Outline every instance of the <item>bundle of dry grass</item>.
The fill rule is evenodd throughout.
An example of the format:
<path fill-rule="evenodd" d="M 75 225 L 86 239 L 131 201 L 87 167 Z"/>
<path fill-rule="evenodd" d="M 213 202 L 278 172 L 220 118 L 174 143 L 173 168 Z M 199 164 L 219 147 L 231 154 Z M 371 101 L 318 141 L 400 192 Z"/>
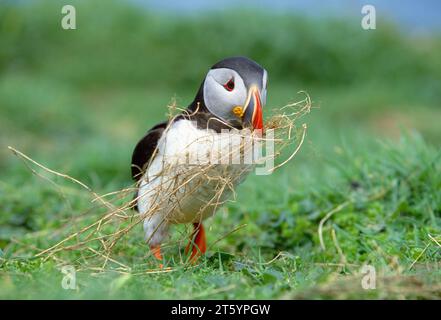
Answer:
<path fill-rule="evenodd" d="M 161 212 L 164 220 L 177 218 L 181 209 L 186 206 L 188 198 L 199 188 L 209 188 L 215 191 L 214 196 L 200 200 L 200 220 L 215 212 L 217 208 L 230 198 L 235 198 L 235 187 L 246 174 L 268 160 L 275 164 L 264 170 L 270 173 L 280 168 L 294 158 L 304 141 L 306 133 L 306 124 L 298 125 L 299 119 L 310 112 L 311 106 L 310 96 L 303 92 L 304 98 L 297 102 L 288 104 L 280 108 L 273 108 L 266 122 L 265 134 L 245 134 L 240 130 L 236 130 L 233 135 L 238 138 L 237 149 L 224 153 L 220 152 L 213 162 L 213 156 L 203 157 L 191 163 L 187 160 L 182 164 L 182 157 L 170 160 L 162 169 L 149 178 L 156 188 L 150 188 L 149 194 L 141 194 L 133 199 L 133 195 L 143 182 L 138 183 L 127 188 L 101 195 L 82 182 L 68 175 L 57 172 L 46 167 L 10 146 L 9 149 L 26 163 L 32 172 L 42 176 L 35 168 L 70 181 L 84 189 L 92 197 L 92 201 L 105 211 L 98 211 L 94 222 L 79 228 L 74 232 L 69 234 L 52 246 L 37 253 L 37 257 L 53 258 L 63 264 L 62 253 L 69 251 L 79 251 L 86 268 L 96 271 L 105 270 L 110 261 L 118 266 L 115 270 L 126 273 L 132 269 L 117 260 L 114 254 L 123 239 L 129 235 L 141 222 Z M 226 166 L 232 165 L 222 161 L 227 158 L 231 161 L 235 156 L 244 159 L 250 147 L 250 143 L 262 146 L 271 145 L 273 151 L 265 154 L 259 153 L 257 162 L 242 162 L 236 166 L 237 170 L 225 170 Z M 139 213 L 132 210 L 141 196 L 149 202 L 148 210 Z M 171 120 L 184 110 L 179 109 L 174 102 L 169 108 Z M 292 150 L 287 158 L 281 159 L 282 151 Z M 177 245 L 183 245 L 179 239 Z"/>

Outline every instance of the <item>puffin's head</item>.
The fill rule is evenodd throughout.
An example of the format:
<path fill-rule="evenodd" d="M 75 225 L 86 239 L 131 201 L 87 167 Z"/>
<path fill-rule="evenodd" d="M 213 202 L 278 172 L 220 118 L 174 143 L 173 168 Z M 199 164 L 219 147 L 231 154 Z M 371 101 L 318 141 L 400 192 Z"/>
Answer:
<path fill-rule="evenodd" d="M 262 109 L 266 102 L 267 78 L 267 71 L 255 62 L 245 57 L 231 57 L 223 60 L 212 66 L 205 78 L 198 95 L 203 102 L 206 108 L 210 113 L 233 126 L 248 127 L 255 129 L 263 129 L 263 117 Z"/>

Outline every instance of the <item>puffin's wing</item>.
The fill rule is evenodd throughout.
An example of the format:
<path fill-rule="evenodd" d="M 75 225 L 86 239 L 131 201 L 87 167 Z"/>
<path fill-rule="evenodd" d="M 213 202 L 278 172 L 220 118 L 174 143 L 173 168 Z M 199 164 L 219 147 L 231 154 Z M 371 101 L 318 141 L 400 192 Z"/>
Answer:
<path fill-rule="evenodd" d="M 149 163 L 152 156 L 155 151 L 158 142 L 167 126 L 168 122 L 166 121 L 157 125 L 150 129 L 147 133 L 137 144 L 133 152 L 132 157 L 131 166 L 132 178 L 137 182 L 142 176 L 146 167 Z"/>

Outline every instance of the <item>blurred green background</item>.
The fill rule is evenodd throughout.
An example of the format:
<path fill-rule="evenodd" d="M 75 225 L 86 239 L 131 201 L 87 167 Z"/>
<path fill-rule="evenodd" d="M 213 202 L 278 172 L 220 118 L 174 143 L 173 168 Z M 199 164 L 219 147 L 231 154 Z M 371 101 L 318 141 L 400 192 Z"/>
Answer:
<path fill-rule="evenodd" d="M 39 272 L 55 267 L 31 258 L 25 244 L 44 248 L 58 239 L 56 234 L 39 239 L 35 234 L 56 229 L 71 217 L 90 208 L 90 203 L 84 198 L 73 200 L 70 208 L 52 185 L 34 176 L 6 147 L 13 146 L 52 169 L 69 174 L 92 186 L 100 194 L 130 186 L 130 157 L 135 144 L 150 127 L 165 118 L 168 104 L 174 97 L 183 108 L 192 100 L 209 67 L 222 58 L 237 55 L 249 56 L 269 71 L 268 108 L 280 106 L 299 99 L 298 91 L 307 90 L 313 101 L 313 113 L 303 120 L 308 124 L 307 138 L 299 156 L 273 176 L 251 177 L 239 189 L 237 202 L 228 205 L 219 216 L 209 221 L 209 243 L 245 222 L 248 226 L 217 243 L 213 251 L 219 250 L 227 255 L 227 267 L 220 269 L 215 252 L 200 274 L 179 273 L 179 285 L 171 285 L 173 276 L 154 280 L 165 297 L 178 297 L 189 290 L 189 299 L 204 291 L 208 296 L 222 298 L 289 297 L 290 291 L 319 284 L 323 276 L 336 271 L 317 267 L 317 263 L 339 262 L 338 249 L 322 253 L 316 234 L 319 220 L 331 209 L 348 198 L 359 197 L 333 225 L 349 263 L 377 262 L 387 270 L 390 261 L 380 254 L 377 247 L 407 266 L 414 261 L 430 241 L 426 234 L 440 235 L 441 187 L 439 152 L 441 137 L 441 39 L 439 31 L 416 35 L 378 14 L 376 30 L 365 31 L 360 26 L 361 14 L 350 17 L 307 17 L 299 12 L 262 10 L 251 6 L 182 14 L 158 10 L 122 1 L 68 1 L 76 7 L 77 30 L 63 30 L 60 25 L 62 4 L 57 1 L 34 1 L 18 3 L 0 1 L 0 249 L 2 279 L 6 288 L 0 296 L 9 298 L 23 295 L 21 288 L 30 286 L 13 277 L 14 273 Z M 236 262 L 269 260 L 282 250 L 295 258 L 281 265 L 247 273 Z M 382 188 L 389 188 L 392 183 L 397 192 L 377 201 L 368 201 L 370 195 Z M 431 245 L 418 260 L 439 262 L 439 249 Z M 133 289 L 131 293 L 116 290 L 114 297 L 150 297 L 146 292 Z M 215 291 L 237 282 L 239 278 L 250 279 L 241 290 Z M 133 254 L 144 255 L 148 248 L 140 240 Z M 152 286 L 148 279 L 135 279 L 135 288 Z M 187 288 L 196 281 L 207 281 L 198 289 Z M 333 248 L 329 225 L 325 241 Z M 58 291 L 49 297 L 66 297 L 67 293 Z M 108 296 L 104 288 L 102 293 L 89 293 L 94 297 Z M 408 177 L 417 170 L 416 181 Z M 34 287 L 26 297 L 33 297 Z M 366 231 L 372 225 L 380 228 Z M 137 286 L 137 281 L 147 282 Z"/>

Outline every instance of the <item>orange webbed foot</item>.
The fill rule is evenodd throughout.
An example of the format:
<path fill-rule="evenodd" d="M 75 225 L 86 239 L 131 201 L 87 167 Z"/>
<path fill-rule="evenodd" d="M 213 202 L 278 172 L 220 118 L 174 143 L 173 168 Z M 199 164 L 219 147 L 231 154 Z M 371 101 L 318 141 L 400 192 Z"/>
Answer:
<path fill-rule="evenodd" d="M 157 260 L 163 261 L 163 259 L 160 246 L 158 245 L 151 245 L 150 248 L 152 253 Z M 163 263 L 160 263 L 159 266 L 162 270 L 163 267 Z"/>
<path fill-rule="evenodd" d="M 202 223 L 194 223 L 193 226 L 194 226 L 194 230 L 192 234 L 191 239 L 187 246 L 186 245 L 185 253 L 189 253 L 188 252 L 191 246 L 192 252 L 190 258 L 190 262 L 195 263 L 201 255 L 205 253 L 207 248 L 206 244 L 206 240 L 205 231 L 203 226 Z"/>

